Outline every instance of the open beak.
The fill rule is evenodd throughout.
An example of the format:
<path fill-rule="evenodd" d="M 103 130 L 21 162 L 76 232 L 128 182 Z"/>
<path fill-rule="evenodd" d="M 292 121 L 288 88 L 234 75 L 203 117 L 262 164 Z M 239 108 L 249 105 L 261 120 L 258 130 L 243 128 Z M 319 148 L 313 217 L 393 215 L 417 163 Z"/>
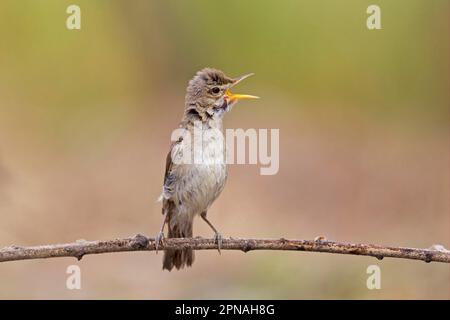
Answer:
<path fill-rule="evenodd" d="M 243 94 L 235 94 L 231 93 L 229 89 L 227 91 L 226 89 L 225 95 L 231 103 L 239 100 L 250 99 L 256 99 L 260 98 L 258 96 Z M 234 86 L 243 80 L 255 74 L 251 73 L 242 76 L 235 79 L 234 80 L 231 86 L 232 87 Z"/>

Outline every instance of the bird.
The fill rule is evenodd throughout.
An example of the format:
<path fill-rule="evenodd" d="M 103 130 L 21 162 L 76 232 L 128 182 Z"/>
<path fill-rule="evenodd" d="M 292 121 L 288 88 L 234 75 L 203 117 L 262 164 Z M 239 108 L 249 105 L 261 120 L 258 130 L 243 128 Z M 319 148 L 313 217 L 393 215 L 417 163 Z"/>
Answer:
<path fill-rule="evenodd" d="M 253 73 L 234 78 L 228 76 L 222 71 L 212 68 L 204 68 L 196 73 L 194 77 L 189 81 L 186 91 L 184 113 L 178 129 L 186 133 L 172 143 L 166 159 L 166 164 L 162 194 L 159 199 L 162 203 L 163 224 L 155 240 L 157 252 L 160 245 L 164 243 L 164 227 L 168 226 L 168 238 L 189 238 L 193 236 L 193 227 L 194 217 L 199 216 L 207 223 L 214 233 L 214 238 L 218 246 L 219 254 L 222 243 L 222 236 L 207 217 L 207 212 L 224 188 L 227 178 L 227 169 L 223 133 L 223 118 L 233 107 L 238 101 L 246 99 L 257 99 L 257 96 L 231 93 L 230 89 L 245 79 L 253 75 Z M 190 247 L 181 249 L 165 249 L 163 259 L 163 269 L 171 271 L 174 267 L 178 270 L 185 267 L 190 267 L 194 261 L 194 252 Z M 192 139 L 196 129 L 201 133 L 201 156 L 198 158 L 197 150 L 192 145 Z M 179 161 L 186 158 L 191 161 Z"/>

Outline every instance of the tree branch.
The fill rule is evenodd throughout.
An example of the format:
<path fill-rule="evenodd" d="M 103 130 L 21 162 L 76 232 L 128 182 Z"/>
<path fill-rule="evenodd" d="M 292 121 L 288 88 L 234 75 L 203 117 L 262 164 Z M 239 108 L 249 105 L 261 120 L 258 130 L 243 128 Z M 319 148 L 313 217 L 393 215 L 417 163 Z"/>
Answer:
<path fill-rule="evenodd" d="M 376 245 L 343 243 L 318 239 L 318 240 L 259 239 L 246 239 L 224 238 L 221 250 L 239 250 L 246 252 L 253 250 L 280 250 L 303 251 L 370 256 L 375 257 L 381 260 L 385 257 L 419 260 L 427 262 L 439 262 L 450 263 L 450 251 L 445 249 L 440 244 L 428 249 L 423 249 L 399 247 L 391 247 Z M 29 247 L 11 246 L 0 249 L 0 262 L 61 257 L 75 257 L 79 260 L 85 255 L 94 254 L 134 251 L 155 251 L 155 240 L 138 234 L 134 237 L 103 241 L 93 241 L 79 240 L 73 243 L 37 246 Z M 190 248 L 197 250 L 204 250 L 219 249 L 214 239 L 199 238 L 192 238 L 165 239 L 164 243 L 160 245 L 160 250 Z"/>

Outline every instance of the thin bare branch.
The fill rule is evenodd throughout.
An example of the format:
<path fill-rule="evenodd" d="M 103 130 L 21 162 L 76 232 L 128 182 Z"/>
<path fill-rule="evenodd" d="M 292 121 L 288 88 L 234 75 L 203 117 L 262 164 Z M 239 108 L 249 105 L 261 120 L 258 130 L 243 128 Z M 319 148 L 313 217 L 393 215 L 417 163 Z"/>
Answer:
<path fill-rule="evenodd" d="M 445 249 L 441 246 L 436 246 L 429 249 L 423 249 L 399 247 L 391 247 L 368 244 L 356 244 L 322 240 L 302 240 L 274 239 L 252 239 L 224 238 L 221 250 L 239 250 L 245 252 L 256 250 L 280 250 L 303 251 L 370 256 L 380 259 L 386 257 L 438 262 L 450 263 L 450 251 Z M 79 240 L 73 243 L 48 245 L 27 247 L 11 246 L 0 249 L 0 262 L 20 260 L 62 257 L 74 257 L 80 260 L 84 255 L 133 251 L 155 251 L 155 242 L 153 238 L 148 238 L 139 234 L 134 237 L 102 241 L 91 241 Z M 197 250 L 218 250 L 214 239 L 196 238 L 179 238 L 177 239 L 165 239 L 159 250 L 190 248 Z"/>

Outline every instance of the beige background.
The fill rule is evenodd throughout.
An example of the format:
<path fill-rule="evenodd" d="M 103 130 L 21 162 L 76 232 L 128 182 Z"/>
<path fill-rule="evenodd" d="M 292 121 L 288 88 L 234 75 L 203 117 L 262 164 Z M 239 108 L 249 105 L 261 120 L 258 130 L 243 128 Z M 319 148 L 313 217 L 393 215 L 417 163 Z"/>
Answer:
<path fill-rule="evenodd" d="M 137 234 L 155 235 L 161 223 L 160 204 L 155 202 L 160 192 L 170 134 L 182 115 L 185 85 L 196 71 L 205 66 L 220 68 L 232 76 L 255 71 L 256 76 L 241 84 L 239 90 L 263 97 L 256 103 L 241 103 L 226 117 L 226 128 L 280 128 L 280 172 L 273 176 L 260 176 L 258 166 L 231 165 L 227 186 L 208 214 L 225 236 L 307 238 L 325 234 L 329 239 L 390 245 L 428 247 L 436 243 L 449 247 L 449 92 L 449 8 L 448 1 L 376 1 L 382 8 L 382 31 L 368 31 L 365 26 L 367 1 L 282 1 L 232 1 L 227 3 L 204 1 L 133 1 L 133 5 L 120 1 L 76 1 L 82 8 L 82 31 L 68 31 L 65 27 L 67 1 L 7 1 L 0 5 L 0 246 L 70 242 L 79 239 L 107 239 Z M 169 273 L 161 271 L 161 256 L 146 252 L 88 256 L 79 262 L 70 258 L 0 263 L 0 298 L 104 299 L 109 298 L 276 298 L 449 299 L 450 270 L 447 264 L 310 253 L 284 252 L 209 252 L 198 252 L 192 269 Z M 78 264 L 82 271 L 82 291 L 66 290 L 66 269 L 69 264 Z M 366 268 L 375 263 L 382 269 L 382 290 L 369 291 L 366 287 Z M 199 219 L 194 228 L 195 235 L 212 236 L 209 228 Z"/>

